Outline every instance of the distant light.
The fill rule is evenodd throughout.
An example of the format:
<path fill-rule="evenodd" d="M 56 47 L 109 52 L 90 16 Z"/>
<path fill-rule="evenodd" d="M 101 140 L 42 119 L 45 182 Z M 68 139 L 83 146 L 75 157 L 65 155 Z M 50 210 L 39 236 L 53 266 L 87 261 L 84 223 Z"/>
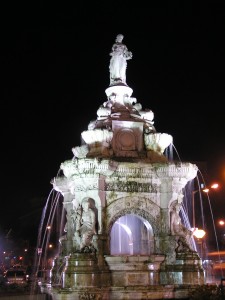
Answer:
<path fill-rule="evenodd" d="M 219 222 L 219 226 L 220 224 L 221 226 L 225 225 L 225 221 L 223 220 L 219 220 L 218 224 Z"/>
<path fill-rule="evenodd" d="M 211 185 L 211 188 L 216 189 L 220 186 L 219 185 L 218 183 L 215 183 Z"/>
<path fill-rule="evenodd" d="M 206 188 L 202 189 L 204 193 L 205 191 L 207 194 L 210 190 L 211 189 L 216 189 L 220 186 L 219 185 L 218 183 L 215 183 L 211 185 L 210 188 Z"/>

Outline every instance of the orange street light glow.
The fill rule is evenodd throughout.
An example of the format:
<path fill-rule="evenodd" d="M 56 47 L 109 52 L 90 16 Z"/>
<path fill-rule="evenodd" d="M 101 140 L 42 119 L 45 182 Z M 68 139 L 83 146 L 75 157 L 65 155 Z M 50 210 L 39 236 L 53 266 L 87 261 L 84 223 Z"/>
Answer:
<path fill-rule="evenodd" d="M 220 186 L 219 185 L 218 183 L 215 183 L 211 185 L 210 188 L 207 188 L 207 187 L 203 189 L 203 192 L 207 193 L 211 190 L 209 189 L 216 189 Z"/>
<path fill-rule="evenodd" d="M 206 232 L 202 229 L 200 229 L 196 228 L 193 233 L 193 234 L 196 238 L 201 239 L 205 236 Z"/>
<path fill-rule="evenodd" d="M 211 185 L 211 188 L 216 189 L 220 186 L 219 185 L 218 183 L 215 183 Z"/>
<path fill-rule="evenodd" d="M 221 226 L 225 225 L 225 221 L 223 220 L 219 220 L 218 224 L 219 222 L 219 226 L 220 224 Z"/>

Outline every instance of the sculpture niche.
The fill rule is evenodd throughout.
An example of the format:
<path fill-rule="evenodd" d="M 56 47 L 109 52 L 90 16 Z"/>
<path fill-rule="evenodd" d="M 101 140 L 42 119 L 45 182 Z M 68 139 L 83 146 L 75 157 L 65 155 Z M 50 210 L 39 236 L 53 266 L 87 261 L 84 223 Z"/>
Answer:
<path fill-rule="evenodd" d="M 71 235 L 73 240 L 71 252 L 74 253 L 82 253 L 95 252 L 96 250 L 92 242 L 94 234 L 97 234 L 97 210 L 95 206 L 94 200 L 90 198 L 83 198 L 81 205 L 80 204 L 74 209 L 67 213 L 67 220 L 64 231 L 66 232 L 59 240 L 62 248 L 62 252 L 66 253 L 66 249 L 68 249 L 67 243 Z"/>

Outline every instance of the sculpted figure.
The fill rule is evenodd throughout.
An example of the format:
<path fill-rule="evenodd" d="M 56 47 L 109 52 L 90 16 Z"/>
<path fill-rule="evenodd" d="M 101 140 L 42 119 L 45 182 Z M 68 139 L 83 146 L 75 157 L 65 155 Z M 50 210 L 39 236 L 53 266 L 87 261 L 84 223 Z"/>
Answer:
<path fill-rule="evenodd" d="M 124 36 L 122 34 L 118 34 L 116 38 L 115 43 L 112 47 L 112 52 L 111 50 L 110 57 L 111 55 L 109 70 L 110 68 L 110 85 L 113 85 L 118 83 L 122 83 L 126 84 L 126 74 L 127 60 L 131 59 L 132 57 L 132 53 L 128 51 L 127 47 L 122 42 Z"/>
<path fill-rule="evenodd" d="M 80 205 L 75 209 L 77 210 L 72 210 L 71 217 L 73 224 L 73 232 L 75 244 L 75 248 L 78 249 L 79 249 L 80 241 L 80 233 L 79 231 L 81 223 L 81 209 Z"/>
<path fill-rule="evenodd" d="M 171 206 L 170 212 L 171 214 L 171 234 L 180 236 L 180 240 L 185 241 L 186 241 L 186 245 L 190 243 L 190 239 L 193 233 L 193 232 L 183 225 L 180 217 L 179 212 L 181 207 L 181 203 L 178 203 L 178 201 L 174 201 Z"/>
<path fill-rule="evenodd" d="M 86 247 L 87 247 L 91 246 L 92 242 L 93 235 L 96 234 L 96 218 L 94 210 L 90 207 L 90 204 L 89 199 L 84 199 L 84 200 L 82 203 L 82 207 L 81 224 L 79 229 L 79 233 L 81 238 L 81 242 L 80 247 L 81 251 Z"/>

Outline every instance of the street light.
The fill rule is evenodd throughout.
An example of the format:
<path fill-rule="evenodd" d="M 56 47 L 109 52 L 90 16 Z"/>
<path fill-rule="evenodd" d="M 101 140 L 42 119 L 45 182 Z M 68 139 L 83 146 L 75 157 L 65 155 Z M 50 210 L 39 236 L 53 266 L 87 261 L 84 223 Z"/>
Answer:
<path fill-rule="evenodd" d="M 225 225 L 225 221 L 223 220 L 219 220 L 218 223 L 220 226 L 224 226 Z"/>
<path fill-rule="evenodd" d="M 203 239 L 206 233 L 203 229 L 200 229 L 196 228 L 193 233 L 193 234 L 197 239 L 197 241 L 200 246 L 200 256 L 202 259 L 203 253 Z"/>
<path fill-rule="evenodd" d="M 206 187 L 201 189 L 195 190 L 192 191 L 192 226 L 195 230 L 196 223 L 195 225 L 195 194 L 198 192 L 202 191 L 206 193 L 209 193 L 210 191 L 210 189 L 216 189 L 220 186 L 219 185 L 218 183 L 215 183 L 211 185 L 210 188 L 208 188 Z"/>
<path fill-rule="evenodd" d="M 196 228 L 193 233 L 193 234 L 197 239 L 201 239 L 205 236 L 206 232 L 202 229 L 200 229 Z"/>

